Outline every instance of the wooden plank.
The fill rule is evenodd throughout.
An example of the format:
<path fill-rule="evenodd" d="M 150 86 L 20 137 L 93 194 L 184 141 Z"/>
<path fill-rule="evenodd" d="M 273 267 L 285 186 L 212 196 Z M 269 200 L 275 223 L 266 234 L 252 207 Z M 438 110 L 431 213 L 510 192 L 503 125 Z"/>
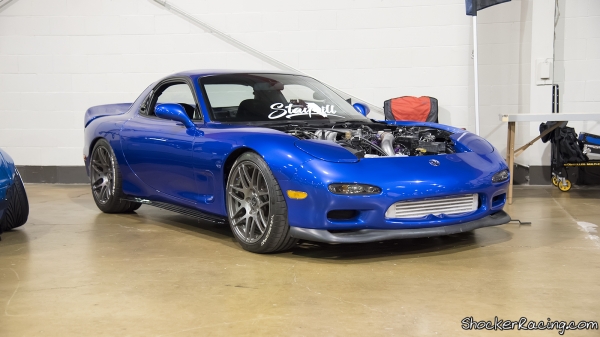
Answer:
<path fill-rule="evenodd" d="M 559 121 L 559 122 L 554 125 L 550 128 L 546 130 L 538 136 L 523 146 L 515 150 L 515 154 L 514 157 L 517 157 L 529 147 L 535 143 L 537 141 L 560 126 L 562 126 L 566 125 L 566 122 Z"/>
<path fill-rule="evenodd" d="M 514 153 L 514 147 L 516 127 L 516 122 L 508 122 L 508 142 L 507 155 L 508 159 L 507 163 L 509 168 L 510 177 L 509 180 L 509 186 L 508 190 L 507 197 L 508 204 L 512 204 L 513 189 Z"/>

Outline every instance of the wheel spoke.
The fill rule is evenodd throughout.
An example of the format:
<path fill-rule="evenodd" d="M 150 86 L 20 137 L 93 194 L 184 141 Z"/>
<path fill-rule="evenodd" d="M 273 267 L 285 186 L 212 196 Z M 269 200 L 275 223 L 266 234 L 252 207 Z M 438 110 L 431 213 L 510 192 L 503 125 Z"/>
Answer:
<path fill-rule="evenodd" d="M 102 185 L 101 188 L 99 195 L 100 199 L 104 201 L 105 200 L 104 196 L 105 194 L 107 189 L 106 185 Z"/>
<path fill-rule="evenodd" d="M 253 173 L 252 171 L 251 182 L 251 186 L 254 187 L 258 187 L 258 173 L 259 173 L 258 169 L 254 168 Z"/>
<path fill-rule="evenodd" d="M 242 169 L 243 175 L 246 180 L 247 184 L 246 185 L 247 187 L 251 187 L 252 185 L 252 181 L 249 174 L 248 175 L 247 169 L 245 165 L 242 165 Z"/>
<path fill-rule="evenodd" d="M 256 220 L 255 217 L 250 217 L 250 229 L 248 231 L 247 238 L 252 239 L 255 229 L 255 224 Z"/>
<path fill-rule="evenodd" d="M 242 171 L 242 167 L 241 165 L 238 169 L 238 173 L 239 179 L 241 183 L 243 188 L 247 189 L 249 187 L 248 185 L 244 179 Z"/>
<path fill-rule="evenodd" d="M 237 226 L 238 219 L 239 220 L 243 219 L 247 217 L 247 214 L 243 211 L 245 211 L 245 208 L 239 208 L 236 213 L 232 216 L 232 219 Z"/>
<path fill-rule="evenodd" d="M 98 179 L 92 184 L 94 189 L 99 189 L 102 185 L 103 180 L 104 179 L 100 178 Z"/>
<path fill-rule="evenodd" d="M 268 194 L 268 189 L 266 183 L 263 176 L 261 175 L 262 176 L 258 178 L 262 178 L 262 187 L 258 180 L 257 181 L 257 192 L 259 196 L 269 195 Z"/>
<path fill-rule="evenodd" d="M 241 203 L 244 202 L 244 199 L 236 195 L 233 191 L 229 191 L 229 195 L 236 200 Z"/>
<path fill-rule="evenodd" d="M 264 216 L 264 214 L 262 210 L 261 210 L 258 212 L 259 216 L 259 221 L 257 222 L 259 229 L 261 232 L 261 233 L 265 231 L 267 225 L 267 221 Z"/>
<path fill-rule="evenodd" d="M 246 217 L 245 221 L 244 234 L 245 238 L 249 238 L 248 233 L 249 235 L 249 222 L 251 221 L 251 217 Z"/>
<path fill-rule="evenodd" d="M 102 174 L 102 170 L 101 170 L 102 168 L 99 163 L 97 163 L 94 159 L 91 164 L 91 166 L 95 172 L 96 171 L 98 174 Z"/>
<path fill-rule="evenodd" d="M 244 193 L 244 189 L 237 187 L 232 184 L 231 186 L 230 184 L 230 188 L 231 188 L 239 192 Z"/>
<path fill-rule="evenodd" d="M 110 161 L 111 163 L 110 156 L 110 155 L 107 149 L 103 149 L 103 155 L 106 161 L 107 166 L 110 167 Z"/>
<path fill-rule="evenodd" d="M 107 170 L 110 170 L 112 165 L 111 164 L 111 160 L 110 155 L 106 149 L 104 152 L 105 161 L 106 159 Z"/>
<path fill-rule="evenodd" d="M 105 156 L 105 152 L 103 148 L 99 148 L 98 151 L 99 158 L 104 168 L 108 166 L 108 162 Z"/>

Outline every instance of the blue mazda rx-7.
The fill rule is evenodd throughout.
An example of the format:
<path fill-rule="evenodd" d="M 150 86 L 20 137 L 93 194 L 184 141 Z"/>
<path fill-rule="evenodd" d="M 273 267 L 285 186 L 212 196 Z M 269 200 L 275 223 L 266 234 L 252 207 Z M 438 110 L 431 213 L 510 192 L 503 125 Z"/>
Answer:
<path fill-rule="evenodd" d="M 103 105 L 90 108 L 85 115 L 84 159 L 90 178 L 93 197 L 99 209 L 107 213 L 132 212 L 145 203 L 230 226 L 235 237 L 243 248 L 251 252 L 265 253 L 291 249 L 299 239 L 333 243 L 353 243 L 446 235 L 507 223 L 511 219 L 503 210 L 509 178 L 508 167 L 498 151 L 487 141 L 465 130 L 433 123 L 390 121 L 376 121 L 367 118 L 368 108 L 362 103 L 351 104 L 326 85 L 312 78 L 297 74 L 200 70 L 173 74 L 152 84 L 132 103 Z"/>

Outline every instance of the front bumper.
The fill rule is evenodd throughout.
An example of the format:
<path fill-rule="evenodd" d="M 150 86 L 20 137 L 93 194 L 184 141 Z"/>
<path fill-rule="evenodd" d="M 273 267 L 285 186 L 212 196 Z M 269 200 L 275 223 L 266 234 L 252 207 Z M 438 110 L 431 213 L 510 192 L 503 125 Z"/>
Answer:
<path fill-rule="evenodd" d="M 335 243 L 358 243 L 375 242 L 387 240 L 441 236 L 471 231 L 478 228 L 500 225 L 507 223 L 511 220 L 510 216 L 504 211 L 500 211 L 486 217 L 473 221 L 452 225 L 435 227 L 398 229 L 389 230 L 373 229 L 364 229 L 353 231 L 333 233 L 327 230 L 314 229 L 295 227 L 290 227 L 290 235 L 294 238 L 318 242 Z"/>
<path fill-rule="evenodd" d="M 465 153 L 434 156 L 441 164 L 433 167 L 429 162 L 430 156 L 398 157 L 364 159 L 356 163 L 333 163 L 314 159 L 302 163 L 290 180 L 278 180 L 283 191 L 291 190 L 307 192 L 308 197 L 301 200 L 288 198 L 284 192 L 288 209 L 288 219 L 290 226 L 294 227 L 333 231 L 388 230 L 434 228 L 472 222 L 501 211 L 504 205 L 508 182 L 493 183 L 491 179 L 496 172 L 506 168 L 503 159 L 495 152 L 485 155 L 470 152 Z M 470 213 L 453 215 L 430 215 L 423 218 L 404 218 L 386 217 L 386 212 L 393 204 L 403 201 L 416 201 L 434 198 L 440 198 L 475 193 L 479 195 L 479 205 L 476 211 Z M 328 185 L 333 183 L 360 183 L 381 187 L 382 193 L 369 195 L 339 195 L 331 193 L 328 189 Z M 335 216 L 332 212 L 338 211 L 357 211 L 354 217 Z"/>

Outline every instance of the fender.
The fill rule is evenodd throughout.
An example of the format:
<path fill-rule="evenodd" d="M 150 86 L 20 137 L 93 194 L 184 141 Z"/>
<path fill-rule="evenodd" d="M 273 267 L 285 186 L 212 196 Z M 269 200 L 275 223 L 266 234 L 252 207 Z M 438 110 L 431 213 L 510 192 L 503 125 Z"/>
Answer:
<path fill-rule="evenodd" d="M 11 157 L 7 153 L 0 149 L 0 202 L 6 198 L 6 192 L 9 186 L 12 185 L 14 176 L 14 164 Z"/>

